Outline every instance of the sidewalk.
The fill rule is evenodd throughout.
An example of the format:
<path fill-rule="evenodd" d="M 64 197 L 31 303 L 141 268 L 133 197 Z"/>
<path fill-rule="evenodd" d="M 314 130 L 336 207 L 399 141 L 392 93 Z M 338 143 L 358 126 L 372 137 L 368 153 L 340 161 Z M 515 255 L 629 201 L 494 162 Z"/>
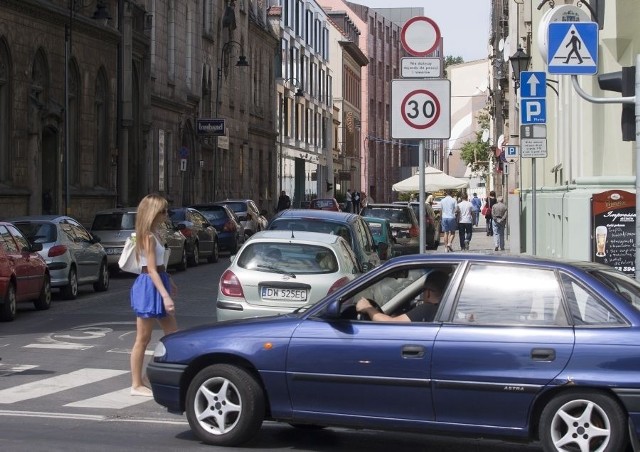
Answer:
<path fill-rule="evenodd" d="M 473 228 L 473 232 L 468 251 L 461 251 L 464 252 L 510 254 L 508 237 L 505 237 L 505 251 L 494 251 L 495 247 L 493 239 L 493 236 L 487 236 L 484 219 L 481 219 L 478 226 Z M 440 244 L 436 250 L 427 250 L 427 253 L 446 253 L 444 243 L 444 236 L 441 232 Z M 461 252 L 459 238 L 459 232 L 456 232 L 456 236 L 453 243 L 453 248 L 454 252 Z"/>

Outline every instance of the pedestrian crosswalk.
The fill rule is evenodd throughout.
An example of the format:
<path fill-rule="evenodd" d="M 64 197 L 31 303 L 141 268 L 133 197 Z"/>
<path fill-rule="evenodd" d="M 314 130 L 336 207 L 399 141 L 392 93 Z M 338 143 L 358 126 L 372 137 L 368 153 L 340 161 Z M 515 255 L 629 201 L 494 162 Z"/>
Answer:
<path fill-rule="evenodd" d="M 130 396 L 130 379 L 124 375 L 129 374 L 129 370 L 123 370 L 100 368 L 84 368 L 58 374 L 54 376 L 48 376 L 34 380 L 30 377 L 39 366 L 26 364 L 7 364 L 0 362 L 0 376 L 10 376 L 14 379 L 18 380 L 18 384 L 0 389 L 0 409 L 17 407 L 22 402 L 39 401 L 49 396 L 56 396 L 61 406 L 73 408 L 88 408 L 112 410 L 125 408 L 151 401 L 153 398 Z M 30 381 L 20 384 L 18 377 L 23 373 L 27 373 Z M 110 391 L 104 392 L 105 387 L 109 387 Z M 86 390 L 79 391 L 80 387 Z M 85 397 L 91 393 L 91 397 Z M 95 384 L 95 388 L 90 387 Z"/>

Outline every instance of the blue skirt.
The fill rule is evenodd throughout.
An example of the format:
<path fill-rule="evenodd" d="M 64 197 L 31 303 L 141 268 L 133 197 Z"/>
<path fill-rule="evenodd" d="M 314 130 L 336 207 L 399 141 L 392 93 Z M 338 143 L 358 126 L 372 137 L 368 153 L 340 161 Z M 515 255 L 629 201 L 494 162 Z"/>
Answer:
<path fill-rule="evenodd" d="M 146 318 L 164 318 L 167 314 L 163 302 L 162 296 L 156 288 L 150 276 L 145 273 L 141 273 L 135 280 L 130 292 L 131 306 L 137 317 Z M 162 271 L 159 275 L 168 293 L 171 293 L 170 279 L 169 274 Z"/>

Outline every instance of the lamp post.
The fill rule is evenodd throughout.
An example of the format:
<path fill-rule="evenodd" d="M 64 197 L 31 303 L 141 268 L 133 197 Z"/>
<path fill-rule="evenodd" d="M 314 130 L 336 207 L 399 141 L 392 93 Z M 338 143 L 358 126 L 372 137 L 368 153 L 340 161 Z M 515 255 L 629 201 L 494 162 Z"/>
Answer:
<path fill-rule="evenodd" d="M 282 192 L 283 188 L 284 166 L 283 141 L 284 141 L 284 109 L 286 102 L 284 101 L 290 97 L 286 94 L 291 90 L 286 88 L 288 83 L 295 87 L 294 98 L 304 97 L 304 93 L 301 87 L 299 87 L 299 81 L 295 78 L 289 78 L 287 79 L 282 79 L 284 89 L 280 100 L 279 119 L 279 133 L 280 137 L 279 150 L 279 186 L 278 195 Z"/>
<path fill-rule="evenodd" d="M 221 50 L 220 63 L 217 72 L 217 81 L 215 105 L 215 116 L 218 120 L 219 112 L 220 94 L 223 68 L 228 68 L 228 62 L 223 67 L 225 57 L 229 54 L 233 46 L 237 46 L 242 53 L 242 45 L 236 41 L 230 40 L 224 44 Z M 212 189 L 214 201 L 217 199 L 217 180 L 218 166 L 217 157 L 219 149 L 218 148 L 218 135 L 215 138 L 215 143 L 213 159 L 213 185 Z M 241 53 L 235 65 L 237 67 L 248 67 L 249 65 L 246 56 Z"/>
<path fill-rule="evenodd" d="M 69 67 L 70 57 L 72 50 L 72 27 L 74 18 L 74 14 L 90 5 L 90 3 L 85 4 L 80 0 L 68 0 L 68 7 L 69 11 L 68 22 L 65 26 L 64 73 L 64 173 L 64 188 L 65 206 L 64 213 L 70 216 L 70 205 L 69 156 L 70 158 L 69 139 L 70 132 L 69 127 L 70 123 L 69 106 Z M 101 22 L 105 22 L 111 18 L 103 0 L 98 0 L 96 4 L 96 9 L 92 17 L 93 19 Z"/>

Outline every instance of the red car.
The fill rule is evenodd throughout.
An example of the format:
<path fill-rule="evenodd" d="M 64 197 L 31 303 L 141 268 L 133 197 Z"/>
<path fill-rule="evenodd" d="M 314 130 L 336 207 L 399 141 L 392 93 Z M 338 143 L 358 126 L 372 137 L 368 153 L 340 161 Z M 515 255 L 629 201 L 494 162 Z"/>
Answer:
<path fill-rule="evenodd" d="M 0 221 L 0 321 L 11 321 L 15 319 L 17 310 L 17 302 L 32 301 L 37 310 L 44 310 L 49 309 L 51 302 L 51 289 L 50 278 L 46 263 L 37 252 L 42 249 L 42 243 L 30 243 L 13 224 Z"/>
<path fill-rule="evenodd" d="M 337 201 L 335 198 L 319 198 L 311 201 L 309 208 L 318 210 L 341 211 L 341 210 Z"/>

